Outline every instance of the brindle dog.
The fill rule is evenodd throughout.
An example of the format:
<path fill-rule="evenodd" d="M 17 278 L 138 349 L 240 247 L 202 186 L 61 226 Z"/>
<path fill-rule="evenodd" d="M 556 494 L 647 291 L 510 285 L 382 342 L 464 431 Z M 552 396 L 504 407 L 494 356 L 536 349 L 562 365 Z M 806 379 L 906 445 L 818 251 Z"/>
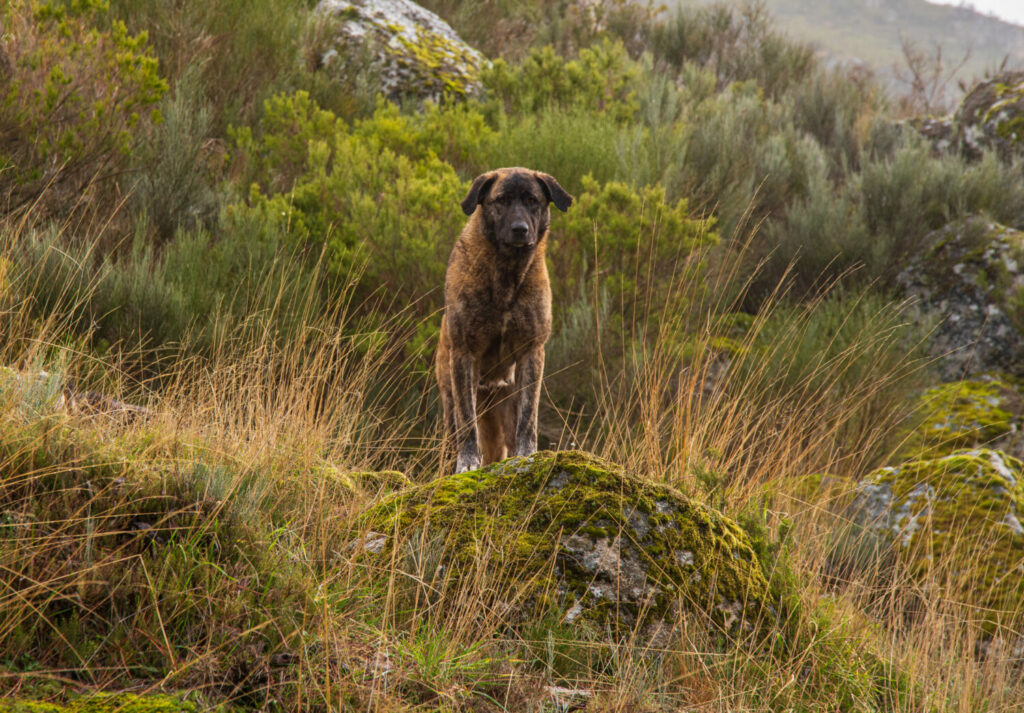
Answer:
<path fill-rule="evenodd" d="M 457 452 L 457 473 L 513 455 L 527 455 L 536 451 L 537 412 L 544 361 L 544 345 L 551 331 L 551 295 L 544 254 L 550 220 L 549 203 L 566 212 L 574 200 L 550 175 L 523 168 L 502 168 L 478 176 L 460 206 L 470 218 L 453 247 L 446 272 L 445 309 L 435 370 L 443 402 L 445 432 L 452 438 Z"/>

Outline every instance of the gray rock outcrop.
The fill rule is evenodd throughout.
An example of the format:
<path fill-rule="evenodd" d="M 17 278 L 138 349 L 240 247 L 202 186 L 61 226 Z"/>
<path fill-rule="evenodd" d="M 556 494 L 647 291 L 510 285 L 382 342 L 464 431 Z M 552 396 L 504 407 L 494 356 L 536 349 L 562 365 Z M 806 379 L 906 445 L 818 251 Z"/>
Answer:
<path fill-rule="evenodd" d="M 1004 161 L 1024 152 L 1024 71 L 1004 73 L 976 85 L 964 98 L 953 114 L 942 117 L 920 117 L 909 120 L 908 124 L 931 142 L 935 150 L 940 153 L 957 152 L 971 159 L 978 159 L 988 150 L 994 150 Z"/>
<path fill-rule="evenodd" d="M 481 54 L 461 40 L 452 28 L 435 14 L 408 0 L 321 0 L 314 11 L 315 27 L 309 51 L 317 68 L 346 81 L 352 81 L 355 75 L 369 76 L 376 90 L 393 100 L 414 99 L 439 101 L 445 97 L 461 97 L 478 93 L 481 88 L 477 77 L 485 59 Z"/>
<path fill-rule="evenodd" d="M 983 372 L 1004 372 L 1021 378 L 1024 373 L 1024 233 L 976 217 L 951 224 L 927 236 L 925 244 L 930 246 L 899 275 L 898 281 L 905 294 L 915 300 L 919 319 L 937 325 L 930 341 L 931 354 L 938 360 L 938 367 L 943 380 L 952 381 Z"/>

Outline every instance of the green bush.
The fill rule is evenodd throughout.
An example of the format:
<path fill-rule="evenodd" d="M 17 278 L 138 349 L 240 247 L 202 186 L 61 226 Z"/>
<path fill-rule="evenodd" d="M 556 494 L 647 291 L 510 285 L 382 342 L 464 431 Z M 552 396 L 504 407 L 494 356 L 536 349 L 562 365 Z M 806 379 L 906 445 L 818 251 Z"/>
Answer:
<path fill-rule="evenodd" d="M 765 228 L 763 251 L 772 253 L 767 269 L 757 280 L 768 290 L 788 270 L 801 292 L 815 284 L 831 281 L 843 276 L 860 283 L 876 280 L 891 281 L 911 257 L 924 248 L 923 239 L 930 232 L 966 215 L 985 214 L 1000 222 L 1015 226 L 1024 214 L 1024 188 L 1018 175 L 1019 168 L 1001 163 L 994 154 L 970 165 L 957 156 L 936 155 L 917 137 L 907 136 L 891 151 L 873 155 L 861 153 L 862 172 L 853 174 L 838 187 L 820 172 L 813 179 L 805 196 L 790 203 L 788 210 Z"/>
<path fill-rule="evenodd" d="M 481 79 L 488 92 L 503 104 L 506 112 L 512 114 L 528 113 L 551 107 L 564 109 L 582 107 L 591 111 L 606 112 L 619 121 L 626 121 L 636 113 L 637 106 L 632 86 L 638 75 L 638 67 L 629 57 L 622 43 L 605 39 L 602 43 L 581 50 L 577 59 L 566 59 L 550 46 L 533 50 L 520 64 L 512 65 L 499 58 L 481 73 Z"/>
<path fill-rule="evenodd" d="M 448 250 L 466 218 L 456 208 L 468 188 L 449 165 L 439 159 L 420 136 L 404 133 L 402 120 L 387 121 L 387 110 L 381 110 L 373 121 L 361 125 L 353 134 L 333 115 L 316 107 L 303 91 L 289 97 L 280 96 L 267 103 L 267 113 L 258 136 L 246 130 L 237 134 L 240 158 L 255 168 L 255 179 L 247 200 L 228 207 L 229 215 L 239 219 L 247 216 L 287 233 L 290 244 L 318 259 L 321 245 L 325 247 L 328 272 L 339 280 L 358 279 L 360 299 L 382 300 L 390 306 L 401 305 L 420 317 L 431 313 L 433 303 L 421 300 L 425 292 L 441 288 Z M 400 142 L 403 136 L 408 154 L 398 153 L 387 147 Z M 293 181 L 289 188 L 279 184 L 283 176 Z"/>
<path fill-rule="evenodd" d="M 212 0 L 208 2 L 181 2 L 177 0 L 109 0 L 111 15 L 125 23 L 134 32 L 148 32 L 154 51 L 166 73 L 174 82 L 197 70 L 195 104 L 208 106 L 211 131 L 220 135 L 230 123 L 249 123 L 258 116 L 263 100 L 272 93 L 312 82 L 311 73 L 302 65 L 301 54 L 303 35 L 314 0 Z"/>
<path fill-rule="evenodd" d="M 765 217 L 778 213 L 794 199 L 804 196 L 816 176 L 827 170 L 827 160 L 819 145 L 796 130 L 784 106 L 763 98 L 755 84 L 734 85 L 729 91 L 698 105 L 689 124 L 683 182 L 695 205 L 705 212 L 718 215 L 722 233 L 733 238 L 744 225 L 753 226 Z"/>
<path fill-rule="evenodd" d="M 217 198 L 213 186 L 223 162 L 223 151 L 219 149 L 219 143 L 210 140 L 210 111 L 195 88 L 194 78 L 188 77 L 177 82 L 172 91 L 163 98 L 158 106 L 163 121 L 149 127 L 133 154 L 134 174 L 137 178 L 131 197 L 134 212 L 144 217 L 160 243 L 168 242 L 178 228 L 193 229 L 212 222 L 216 216 Z"/>
<path fill-rule="evenodd" d="M 807 79 L 792 86 L 781 99 L 791 110 L 795 128 L 814 138 L 828 154 L 831 164 L 831 175 L 837 176 L 859 166 L 859 150 L 873 121 L 884 108 L 884 94 L 867 69 L 829 69 L 819 68 Z"/>
<path fill-rule="evenodd" d="M 505 166 L 523 166 L 548 173 L 556 178 L 565 189 L 575 195 L 584 189 L 583 177 L 590 175 L 602 182 L 626 179 L 629 170 L 619 146 L 624 131 L 611 116 L 582 109 L 560 110 L 552 108 L 505 120 L 505 129 L 501 132 L 502 140 L 492 144 L 484 164 L 492 167 Z"/>
<path fill-rule="evenodd" d="M 576 203 L 566 215 L 557 217 L 552 228 L 552 243 L 547 254 L 551 266 L 553 301 L 557 306 L 553 335 L 548 344 L 549 370 L 559 376 L 548 387 L 559 401 L 591 404 L 599 387 L 598 372 L 613 373 L 625 367 L 633 349 L 660 337 L 682 342 L 686 311 L 703 292 L 703 254 L 718 241 L 711 221 L 691 218 L 686 201 L 667 202 L 664 189 L 658 186 L 634 189 L 621 182 L 600 183 L 587 175 Z M 599 361 L 596 345 L 604 345 Z"/>
<path fill-rule="evenodd" d="M 668 20 L 655 26 L 651 38 L 651 48 L 656 59 L 678 70 L 690 61 L 714 71 L 721 89 L 736 81 L 755 81 L 768 96 L 776 98 L 791 87 L 806 81 L 817 65 L 812 47 L 792 40 L 776 32 L 763 2 L 749 2 L 738 8 L 720 1 L 706 5 L 678 7 Z"/>
<path fill-rule="evenodd" d="M 168 87 L 157 71 L 157 61 L 149 52 L 146 33 L 131 36 L 122 22 L 102 23 L 103 0 L 91 0 L 72 4 L 74 9 L 35 0 L 14 0 L 0 11 L 0 20 L 5 28 L 5 52 L 9 69 L 0 79 L 0 193 L 9 209 L 18 209 L 44 197 L 41 210 L 64 213 L 76 207 L 96 210 L 99 206 L 89 204 L 89 196 L 116 194 L 114 178 L 127 168 L 129 154 L 137 142 L 138 124 L 154 116 L 153 107 Z"/>

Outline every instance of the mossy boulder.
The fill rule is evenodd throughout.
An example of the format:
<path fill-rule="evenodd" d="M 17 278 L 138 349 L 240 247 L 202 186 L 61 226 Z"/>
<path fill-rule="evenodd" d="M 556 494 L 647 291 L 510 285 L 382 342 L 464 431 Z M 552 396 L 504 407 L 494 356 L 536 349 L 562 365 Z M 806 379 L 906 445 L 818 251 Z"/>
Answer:
<path fill-rule="evenodd" d="M 732 520 L 666 486 L 650 483 L 586 453 L 544 451 L 410 488 L 382 502 L 367 514 L 364 525 L 372 534 L 375 556 L 394 557 L 396 543 L 423 542 L 423 535 L 436 539 L 439 565 L 458 577 L 477 568 L 486 551 L 492 569 L 509 574 L 528 589 L 521 593 L 521 611 L 557 609 L 564 621 L 586 620 L 603 628 L 615 628 L 618 621 L 654 635 L 683 611 L 715 631 L 745 628 L 769 596 L 766 579 L 746 533 Z"/>
<path fill-rule="evenodd" d="M 859 484 L 854 507 L 858 522 L 891 542 L 900 559 L 904 561 L 915 584 L 928 596 L 965 603 L 983 618 L 983 630 L 990 635 L 1008 631 L 1019 631 L 1024 619 L 1024 485 L 1024 463 L 997 450 L 982 449 L 956 452 L 939 458 L 916 460 L 875 471 Z M 1024 638 L 1018 633 L 1012 644 L 1024 656 Z"/>
<path fill-rule="evenodd" d="M 459 38 L 452 28 L 435 14 L 408 0 L 321 0 L 314 11 L 315 25 L 307 52 L 314 67 L 349 83 L 358 74 L 374 93 L 379 92 L 395 101 L 458 98 L 481 93 L 479 73 L 484 60 L 482 55 Z"/>
<path fill-rule="evenodd" d="M 1017 458 L 1024 458 L 1024 381 L 1002 374 L 984 374 L 974 379 L 953 381 L 929 388 L 918 397 L 907 438 L 901 452 L 906 459 L 937 458 L 965 448 L 984 446 L 1001 451 Z"/>
<path fill-rule="evenodd" d="M 937 153 L 958 153 L 970 159 L 980 159 L 985 152 L 994 150 L 1001 159 L 1008 160 L 1024 152 L 1024 71 L 1013 71 L 1003 73 L 976 85 L 967 93 L 953 114 L 942 117 L 921 117 L 910 119 L 906 123 L 930 141 Z"/>
<path fill-rule="evenodd" d="M 980 218 L 971 218 L 952 223 L 925 238 L 926 250 L 911 262 L 898 278 L 904 294 L 914 300 L 919 321 L 937 325 L 929 342 L 930 353 L 937 359 L 942 380 L 953 381 L 974 374 L 995 371 L 1024 377 L 1024 233 Z"/>
<path fill-rule="evenodd" d="M 74 697 L 64 704 L 59 704 L 41 701 L 21 700 L 0 701 L 0 713 L 198 713 L 201 709 L 194 704 L 175 697 L 163 695 L 141 695 L 124 693 L 122 694 L 98 694 Z"/>
<path fill-rule="evenodd" d="M 970 158 L 979 158 L 986 149 L 995 149 L 1003 159 L 1008 159 L 1024 150 L 1024 71 L 1014 71 L 1001 74 L 977 85 L 965 96 L 954 116 L 954 121 L 961 151 Z"/>

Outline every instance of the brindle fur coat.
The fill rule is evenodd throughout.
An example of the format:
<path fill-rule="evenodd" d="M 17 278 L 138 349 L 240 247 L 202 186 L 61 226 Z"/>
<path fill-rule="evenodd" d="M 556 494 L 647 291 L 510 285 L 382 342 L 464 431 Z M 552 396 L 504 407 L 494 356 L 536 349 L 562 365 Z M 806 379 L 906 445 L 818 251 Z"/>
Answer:
<path fill-rule="evenodd" d="M 544 362 L 544 347 L 552 325 L 551 292 L 544 258 L 550 220 L 549 203 L 565 212 L 574 200 L 550 175 L 522 168 L 503 168 L 477 176 L 461 207 L 470 218 L 453 247 L 446 272 L 445 303 L 436 368 L 444 415 L 445 431 L 456 449 L 458 473 L 513 455 L 527 455 L 537 450 L 537 413 Z"/>

